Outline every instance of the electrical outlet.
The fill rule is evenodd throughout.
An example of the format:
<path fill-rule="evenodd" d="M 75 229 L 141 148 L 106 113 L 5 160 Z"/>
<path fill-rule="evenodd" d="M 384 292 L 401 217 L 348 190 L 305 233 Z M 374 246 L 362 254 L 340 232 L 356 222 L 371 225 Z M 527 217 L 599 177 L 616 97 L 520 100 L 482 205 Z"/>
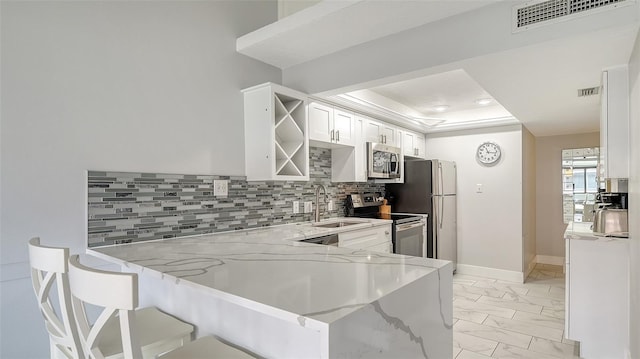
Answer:
<path fill-rule="evenodd" d="M 214 180 L 214 186 L 213 184 L 214 190 L 214 196 L 227 196 L 228 194 L 228 181 L 226 180 Z"/>
<path fill-rule="evenodd" d="M 298 214 L 300 212 L 300 208 L 299 201 L 293 201 L 292 209 L 292 213 L 294 214 Z"/>
<path fill-rule="evenodd" d="M 327 207 L 328 207 L 328 211 L 333 211 L 334 209 L 334 205 L 333 200 L 329 200 Z"/>
<path fill-rule="evenodd" d="M 305 202 L 304 203 L 304 213 L 311 213 L 313 210 L 313 205 L 311 201 L 307 201 Z"/>

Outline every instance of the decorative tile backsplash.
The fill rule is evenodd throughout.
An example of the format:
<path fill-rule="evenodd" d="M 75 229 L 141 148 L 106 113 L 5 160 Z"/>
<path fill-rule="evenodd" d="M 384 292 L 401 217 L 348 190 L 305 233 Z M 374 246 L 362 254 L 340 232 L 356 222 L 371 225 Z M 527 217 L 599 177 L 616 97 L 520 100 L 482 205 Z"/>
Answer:
<path fill-rule="evenodd" d="M 324 184 L 330 199 L 334 200 L 334 211 L 328 212 L 323 204 L 321 208 L 324 218 L 343 216 L 346 195 L 355 192 L 384 192 L 384 185 L 372 183 L 331 183 L 331 153 L 329 149 L 310 147 L 310 182 L 260 181 L 247 182 L 245 176 L 192 175 L 89 171 L 88 182 L 88 241 L 89 247 L 136 241 L 176 237 L 313 220 L 313 213 L 302 213 L 302 202 L 313 201 L 315 207 L 315 185 Z M 213 180 L 228 180 L 228 196 L 222 197 L 213 195 Z M 293 214 L 292 201 L 300 201 L 300 213 Z"/>

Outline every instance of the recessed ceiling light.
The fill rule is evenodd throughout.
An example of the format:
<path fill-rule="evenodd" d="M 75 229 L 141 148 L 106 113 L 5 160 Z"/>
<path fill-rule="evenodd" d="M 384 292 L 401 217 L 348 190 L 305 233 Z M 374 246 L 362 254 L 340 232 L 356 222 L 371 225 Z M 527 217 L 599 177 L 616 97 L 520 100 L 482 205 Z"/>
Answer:
<path fill-rule="evenodd" d="M 434 106 L 433 109 L 434 110 L 438 112 L 442 112 L 446 111 L 449 107 L 448 105 L 437 105 L 439 106 Z"/>
<path fill-rule="evenodd" d="M 490 98 L 481 98 L 476 100 L 475 103 L 479 105 L 486 105 L 492 102 L 492 99 Z"/>

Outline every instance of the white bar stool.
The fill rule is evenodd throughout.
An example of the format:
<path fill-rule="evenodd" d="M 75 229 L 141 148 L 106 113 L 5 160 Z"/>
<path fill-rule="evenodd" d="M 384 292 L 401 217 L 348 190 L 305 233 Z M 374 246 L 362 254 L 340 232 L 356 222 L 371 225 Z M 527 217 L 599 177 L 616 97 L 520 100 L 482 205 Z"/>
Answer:
<path fill-rule="evenodd" d="M 68 264 L 69 252 L 68 248 L 61 248 L 41 246 L 39 238 L 32 238 L 29 242 L 29 249 L 32 280 L 34 288 L 50 339 L 52 358 L 86 358 L 85 352 L 73 312 L 68 272 Z M 140 334 L 140 345 L 144 358 L 155 358 L 160 354 L 177 348 L 190 341 L 194 327 L 191 325 L 162 312 L 156 308 L 150 307 L 136 310 L 137 322 L 137 329 Z M 118 358 L 123 356 L 123 346 L 120 332 L 119 317 L 108 318 L 100 324 L 103 328 L 100 339 L 93 341 L 94 347 L 98 348 L 101 354 L 98 358 Z M 49 299 L 55 281 L 60 305 L 60 315 L 58 316 Z M 118 295 L 114 293 L 109 294 L 107 289 L 107 295 Z"/>
<path fill-rule="evenodd" d="M 83 347 L 89 358 L 102 359 L 104 357 L 100 347 L 95 344 L 102 336 L 102 332 L 111 318 L 119 318 L 119 323 L 124 359 L 135 359 L 142 358 L 143 354 L 140 343 L 144 333 L 140 333 L 140 327 L 138 322 L 140 318 L 139 311 L 134 310 L 138 305 L 138 275 L 134 273 L 123 273 L 104 271 L 81 265 L 76 254 L 69 258 L 69 281 L 71 289 L 71 301 Z M 158 359 L 219 358 L 253 358 L 253 356 L 219 341 L 212 336 L 208 336 L 186 344 L 182 347 L 159 356 Z M 92 324 L 85 313 L 86 304 L 102 308 L 102 312 Z"/>
<path fill-rule="evenodd" d="M 89 358 L 102 359 L 103 354 L 95 343 L 100 339 L 103 329 L 111 317 L 119 318 L 119 322 L 124 358 L 129 359 L 138 359 L 144 357 L 140 345 L 142 334 L 138 332 L 138 327 L 139 314 L 135 309 L 138 305 L 138 279 L 137 274 L 104 271 L 87 267 L 79 263 L 78 255 L 74 255 L 69 258 L 69 278 L 73 310 L 77 323 L 81 341 Z M 216 358 L 254 358 L 245 352 L 227 345 L 208 335 L 180 348 L 160 356 L 161 359 Z M 85 304 L 101 307 L 102 312 L 92 325 L 85 314 Z"/>

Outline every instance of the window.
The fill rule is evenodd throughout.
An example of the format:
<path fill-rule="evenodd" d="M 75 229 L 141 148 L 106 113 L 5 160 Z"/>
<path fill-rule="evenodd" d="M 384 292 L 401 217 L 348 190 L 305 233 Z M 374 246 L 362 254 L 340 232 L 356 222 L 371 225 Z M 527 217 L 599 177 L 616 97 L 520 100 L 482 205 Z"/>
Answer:
<path fill-rule="evenodd" d="M 599 148 L 596 147 L 592 148 L 562 149 L 562 186 L 563 218 L 565 223 L 574 222 L 588 222 L 592 221 L 595 198 L 598 191 L 599 185 L 597 175 Z"/>
<path fill-rule="evenodd" d="M 573 193 L 597 193 L 598 189 L 596 166 L 589 168 L 573 168 Z"/>

